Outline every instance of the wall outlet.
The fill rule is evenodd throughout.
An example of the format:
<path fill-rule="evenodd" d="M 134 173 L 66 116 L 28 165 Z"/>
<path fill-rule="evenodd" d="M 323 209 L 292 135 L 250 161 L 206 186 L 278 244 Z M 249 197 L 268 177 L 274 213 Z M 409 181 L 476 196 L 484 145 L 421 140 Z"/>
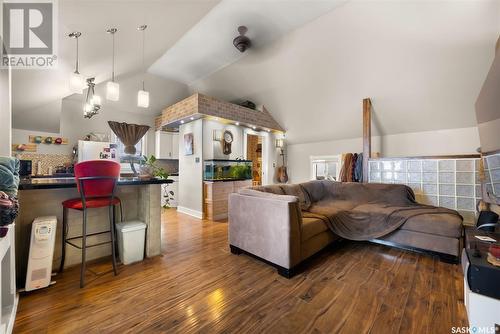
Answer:
<path fill-rule="evenodd" d="M 198 157 L 195 158 L 195 163 L 199 163 L 200 162 L 200 158 Z"/>

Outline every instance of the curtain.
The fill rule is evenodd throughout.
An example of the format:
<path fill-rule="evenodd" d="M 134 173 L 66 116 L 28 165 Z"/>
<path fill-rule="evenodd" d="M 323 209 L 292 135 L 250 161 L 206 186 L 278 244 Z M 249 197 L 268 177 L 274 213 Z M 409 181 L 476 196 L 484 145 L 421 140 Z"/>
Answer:
<path fill-rule="evenodd" d="M 135 124 L 121 123 L 113 121 L 108 121 L 109 126 L 116 135 L 125 146 L 124 153 L 133 155 L 137 152 L 135 146 L 141 139 L 146 133 L 150 127 L 146 125 L 139 125 Z"/>

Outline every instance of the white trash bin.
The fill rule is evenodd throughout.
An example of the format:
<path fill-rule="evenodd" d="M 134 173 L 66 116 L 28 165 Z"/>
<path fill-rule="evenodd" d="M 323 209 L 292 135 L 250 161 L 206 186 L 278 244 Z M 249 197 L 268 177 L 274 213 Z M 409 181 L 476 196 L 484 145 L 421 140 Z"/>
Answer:
<path fill-rule="evenodd" d="M 140 221 L 131 221 L 127 222 L 121 222 L 116 224 L 116 228 L 118 240 L 119 257 L 122 263 L 126 265 L 135 262 L 142 261 L 144 257 L 145 234 L 146 224 Z"/>

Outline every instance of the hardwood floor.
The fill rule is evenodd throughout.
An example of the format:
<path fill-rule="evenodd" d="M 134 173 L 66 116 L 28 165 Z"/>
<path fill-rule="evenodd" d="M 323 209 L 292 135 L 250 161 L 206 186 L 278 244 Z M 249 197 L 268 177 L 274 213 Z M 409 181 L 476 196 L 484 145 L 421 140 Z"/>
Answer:
<path fill-rule="evenodd" d="M 89 273 L 87 287 L 79 289 L 79 267 L 72 268 L 57 277 L 57 284 L 48 288 L 21 296 L 14 333 L 221 333 L 341 333 L 450 333 L 452 326 L 468 326 L 463 301 L 462 278 L 459 265 L 447 264 L 426 256 L 373 244 L 348 242 L 335 249 L 328 250 L 313 258 L 303 272 L 289 280 L 279 276 L 274 268 L 246 255 L 234 255 L 230 253 L 227 241 L 227 224 L 194 219 L 170 209 L 163 214 L 163 255 L 137 264 L 119 267 L 119 275 L 115 277 L 110 272 L 95 278 Z M 110 269 L 110 261 L 93 265 L 94 270 L 105 271 Z"/>

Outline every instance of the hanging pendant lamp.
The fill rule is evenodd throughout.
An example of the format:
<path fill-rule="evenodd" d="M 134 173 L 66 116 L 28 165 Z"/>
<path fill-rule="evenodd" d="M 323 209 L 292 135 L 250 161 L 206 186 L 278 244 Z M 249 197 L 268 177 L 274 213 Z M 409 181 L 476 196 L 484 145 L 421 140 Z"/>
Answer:
<path fill-rule="evenodd" d="M 84 118 L 88 118 L 89 119 L 98 114 L 101 107 L 101 97 L 95 94 L 95 78 L 87 78 L 87 85 L 88 87 L 85 101 L 83 109 L 83 114 Z"/>
<path fill-rule="evenodd" d="M 79 37 L 81 36 L 81 32 L 72 32 L 67 36 L 76 40 L 76 55 L 75 70 L 71 75 L 69 83 L 70 92 L 78 94 L 82 94 L 85 86 L 85 80 L 81 74 L 79 72 Z"/>
<path fill-rule="evenodd" d="M 119 99 L 119 84 L 115 82 L 115 34 L 118 30 L 115 28 L 110 28 L 106 30 L 107 33 L 112 35 L 112 76 L 111 81 L 107 82 L 106 99 L 112 101 L 118 101 Z"/>
<path fill-rule="evenodd" d="M 137 99 L 137 103 L 138 107 L 147 108 L 149 107 L 149 92 L 145 90 L 145 86 L 144 79 L 145 73 L 143 73 L 142 88 L 143 89 L 138 91 Z M 142 32 L 142 67 L 144 71 L 144 66 L 145 38 L 145 30 L 147 27 L 147 25 L 142 25 L 137 28 L 137 29 Z"/>

